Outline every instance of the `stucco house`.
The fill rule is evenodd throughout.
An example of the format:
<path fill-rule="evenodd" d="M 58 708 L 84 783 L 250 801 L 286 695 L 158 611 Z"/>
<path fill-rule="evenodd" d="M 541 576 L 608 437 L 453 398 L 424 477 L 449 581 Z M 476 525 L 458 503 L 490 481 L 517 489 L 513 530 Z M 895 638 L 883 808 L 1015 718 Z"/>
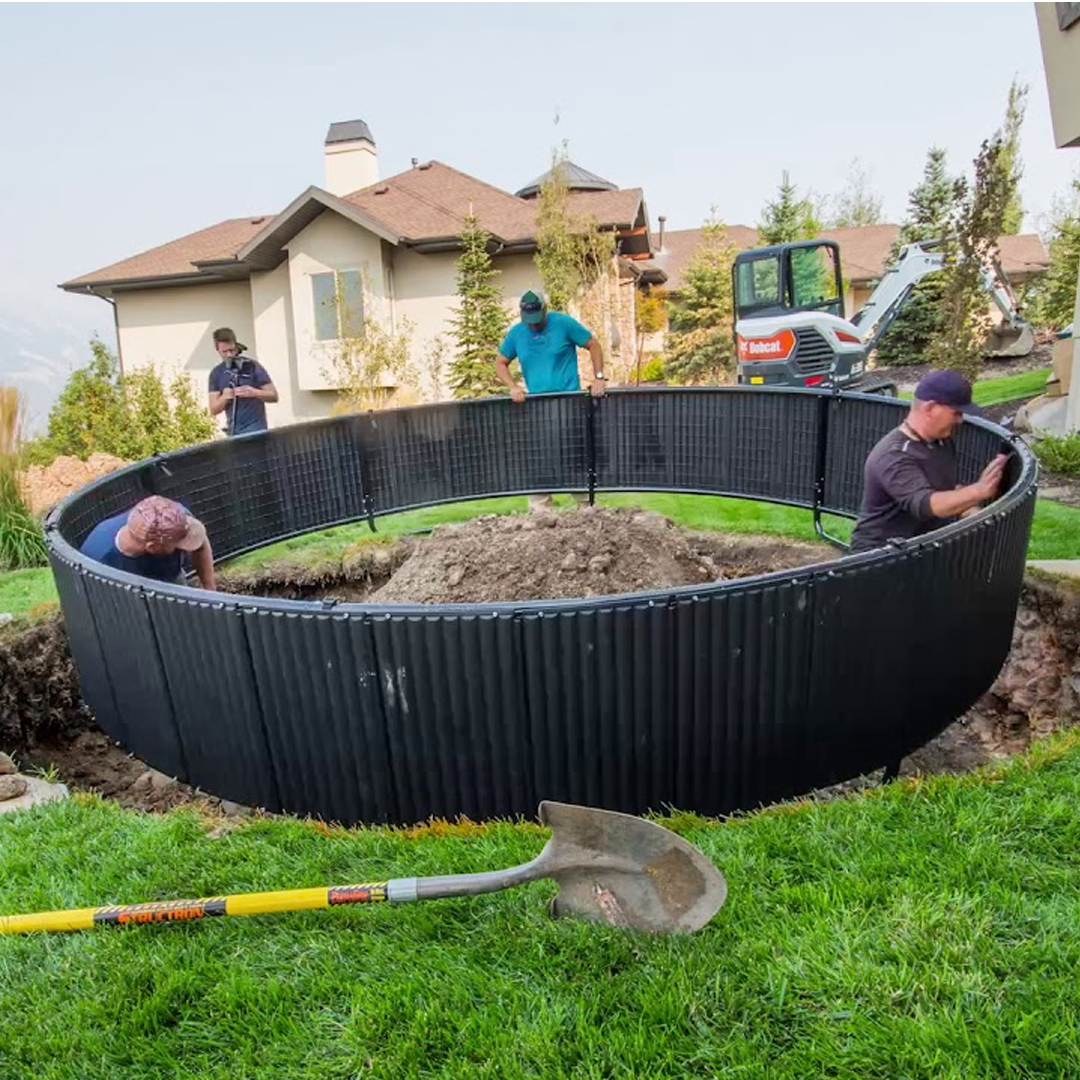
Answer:
<path fill-rule="evenodd" d="M 410 326 L 410 352 L 420 356 L 436 349 L 455 304 L 456 268 L 464 219 L 472 211 L 493 237 L 492 254 L 510 311 L 520 293 L 540 282 L 534 262 L 537 200 L 542 177 L 511 194 L 434 160 L 385 179 L 379 177 L 376 143 L 363 120 L 331 124 L 324 146 L 325 187 L 310 186 L 280 212 L 229 219 L 61 284 L 63 290 L 102 297 L 113 302 L 122 367 L 127 371 L 152 364 L 162 371 L 186 370 L 205 393 L 207 371 L 218 361 L 210 336 L 216 326 L 229 325 L 268 368 L 280 392 L 280 403 L 268 411 L 273 426 L 328 415 L 336 398 L 331 369 L 333 350 L 342 335 L 340 301 L 346 300 L 351 319 L 378 319 L 389 330 Z M 651 255 L 651 234 L 642 190 L 624 189 L 573 165 L 567 167 L 571 214 L 616 234 L 617 256 L 599 287 L 609 292 L 606 325 L 590 327 L 604 343 L 615 367 L 634 343 L 633 324 L 638 262 Z"/>

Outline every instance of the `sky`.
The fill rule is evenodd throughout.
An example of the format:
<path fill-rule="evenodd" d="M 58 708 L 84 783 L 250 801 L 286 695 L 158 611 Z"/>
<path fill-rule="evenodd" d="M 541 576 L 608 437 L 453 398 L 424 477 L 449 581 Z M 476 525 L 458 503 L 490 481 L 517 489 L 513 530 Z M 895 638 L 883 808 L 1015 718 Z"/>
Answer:
<path fill-rule="evenodd" d="M 1023 137 L 1025 230 L 1033 229 L 1078 168 L 1080 153 L 1054 148 L 1033 4 L 321 4 L 127 4 L 0 5 L 0 310 L 14 304 L 111 329 L 111 311 L 98 299 L 61 295 L 56 284 L 228 217 L 274 213 L 323 176 L 322 145 L 330 122 L 363 118 L 374 133 L 384 178 L 432 157 L 511 191 L 543 172 L 564 139 L 572 160 L 624 187 L 643 187 L 654 230 L 662 213 L 669 229 L 696 227 L 714 208 L 729 223 L 754 224 L 785 169 L 802 189 L 826 195 L 840 190 L 853 157 L 868 170 L 888 220 L 899 221 L 930 145 L 946 147 L 953 170 L 968 169 L 981 141 L 1000 124 L 1011 78 L 1031 85 Z"/>

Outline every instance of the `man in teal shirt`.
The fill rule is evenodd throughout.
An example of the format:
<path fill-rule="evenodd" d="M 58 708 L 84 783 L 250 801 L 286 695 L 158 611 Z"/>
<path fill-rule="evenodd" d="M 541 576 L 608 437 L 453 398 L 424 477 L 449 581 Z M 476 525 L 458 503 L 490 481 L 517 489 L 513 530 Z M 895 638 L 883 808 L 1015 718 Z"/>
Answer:
<path fill-rule="evenodd" d="M 537 290 L 528 290 L 522 296 L 520 302 L 521 321 L 510 329 L 500 347 L 496 361 L 496 374 L 500 381 L 510 389 L 511 400 L 519 404 L 525 400 L 526 393 L 537 394 L 580 391 L 577 357 L 577 348 L 586 348 L 590 353 L 595 377 L 589 389 L 593 397 L 602 397 L 606 389 L 601 345 L 588 329 L 572 317 L 562 312 L 549 312 L 543 295 Z M 521 386 L 509 372 L 509 361 L 519 360 L 525 385 Z"/>

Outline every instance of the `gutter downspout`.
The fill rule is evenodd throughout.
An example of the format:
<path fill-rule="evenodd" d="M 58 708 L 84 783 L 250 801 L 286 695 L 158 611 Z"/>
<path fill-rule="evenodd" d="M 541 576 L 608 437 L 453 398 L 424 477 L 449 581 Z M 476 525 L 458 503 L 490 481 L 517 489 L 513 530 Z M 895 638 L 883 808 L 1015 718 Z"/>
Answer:
<path fill-rule="evenodd" d="M 114 332 L 116 339 L 116 349 L 120 375 L 124 376 L 124 366 L 117 306 L 114 299 L 95 293 L 91 292 L 91 294 L 106 302 L 112 307 L 113 311 Z"/>

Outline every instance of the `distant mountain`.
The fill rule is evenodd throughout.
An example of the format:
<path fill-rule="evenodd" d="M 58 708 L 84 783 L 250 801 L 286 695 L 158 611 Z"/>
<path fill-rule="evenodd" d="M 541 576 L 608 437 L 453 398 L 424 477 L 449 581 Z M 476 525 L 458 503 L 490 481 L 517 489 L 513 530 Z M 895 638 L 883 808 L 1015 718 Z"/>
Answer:
<path fill-rule="evenodd" d="M 86 363 L 90 357 L 88 343 L 95 332 L 111 347 L 115 349 L 115 336 L 111 323 L 111 314 L 103 303 L 99 314 L 91 310 L 88 301 L 66 296 L 58 296 L 42 302 L 28 302 L 6 295 L 0 297 L 0 385 L 14 385 L 24 393 L 28 414 L 28 434 L 37 434 L 45 429 L 49 410 L 73 369 Z M 85 303 L 87 310 L 83 314 L 74 304 Z"/>

